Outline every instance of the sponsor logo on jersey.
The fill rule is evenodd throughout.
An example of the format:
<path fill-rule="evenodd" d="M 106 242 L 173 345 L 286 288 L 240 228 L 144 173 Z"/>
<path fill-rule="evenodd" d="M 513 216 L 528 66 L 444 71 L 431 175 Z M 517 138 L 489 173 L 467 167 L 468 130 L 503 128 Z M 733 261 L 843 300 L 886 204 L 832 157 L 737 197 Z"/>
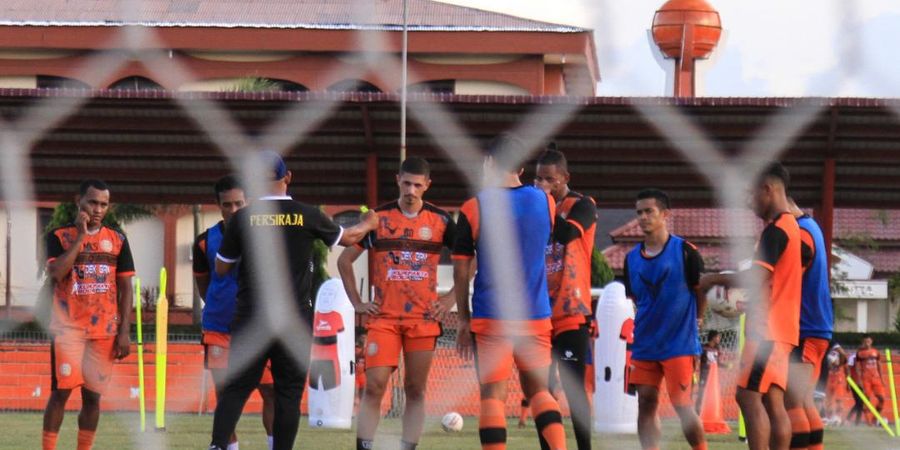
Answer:
<path fill-rule="evenodd" d="M 100 250 L 104 252 L 111 252 L 113 249 L 113 245 L 111 241 L 107 239 L 103 239 L 100 243 Z"/>
<path fill-rule="evenodd" d="M 418 231 L 419 237 L 425 240 L 429 240 L 433 237 L 433 232 L 431 228 L 426 226 L 422 226 Z"/>
<path fill-rule="evenodd" d="M 315 329 L 318 331 L 328 331 L 332 330 L 331 324 L 327 321 L 323 320 L 319 320 L 319 322 Z"/>
<path fill-rule="evenodd" d="M 422 281 L 429 278 L 429 271 L 394 269 L 389 269 L 386 278 L 390 281 Z"/>

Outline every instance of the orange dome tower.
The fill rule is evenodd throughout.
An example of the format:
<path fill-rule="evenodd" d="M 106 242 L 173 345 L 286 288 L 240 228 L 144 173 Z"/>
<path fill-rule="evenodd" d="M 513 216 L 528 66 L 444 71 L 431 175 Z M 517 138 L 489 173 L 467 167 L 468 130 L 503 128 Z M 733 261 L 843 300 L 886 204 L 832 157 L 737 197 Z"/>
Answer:
<path fill-rule="evenodd" d="M 705 0 L 668 0 L 655 14 L 652 27 L 652 34 L 655 42 L 666 57 L 676 59 L 675 83 L 674 96 L 685 97 L 693 97 L 695 93 L 695 59 L 704 59 L 708 57 L 719 42 L 722 30 L 719 13 Z"/>

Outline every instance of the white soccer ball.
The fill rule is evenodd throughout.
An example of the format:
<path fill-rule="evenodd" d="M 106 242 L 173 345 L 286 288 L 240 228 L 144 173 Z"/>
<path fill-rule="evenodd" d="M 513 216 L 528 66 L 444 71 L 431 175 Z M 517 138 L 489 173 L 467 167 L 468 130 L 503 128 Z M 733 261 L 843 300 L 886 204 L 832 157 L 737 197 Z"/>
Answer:
<path fill-rule="evenodd" d="M 740 315 L 743 308 L 743 303 L 746 301 L 744 289 L 734 288 L 727 289 L 722 286 L 714 286 L 707 294 L 707 303 L 709 308 L 715 313 L 727 318 L 733 318 Z"/>
<path fill-rule="evenodd" d="M 446 432 L 458 432 L 462 430 L 464 422 L 462 417 L 459 413 L 455 412 L 449 412 L 443 416 L 441 423 L 442 429 Z"/>

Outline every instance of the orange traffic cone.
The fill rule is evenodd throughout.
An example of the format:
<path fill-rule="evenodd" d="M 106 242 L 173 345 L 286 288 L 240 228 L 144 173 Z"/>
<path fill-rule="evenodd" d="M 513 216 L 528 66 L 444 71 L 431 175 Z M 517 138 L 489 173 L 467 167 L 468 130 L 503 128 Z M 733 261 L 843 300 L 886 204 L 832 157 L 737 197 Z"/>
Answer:
<path fill-rule="evenodd" d="M 710 364 L 708 378 L 706 383 L 700 417 L 705 433 L 710 434 L 728 434 L 732 431 L 729 426 L 723 419 L 721 407 L 718 374 L 718 364 L 714 363 Z"/>

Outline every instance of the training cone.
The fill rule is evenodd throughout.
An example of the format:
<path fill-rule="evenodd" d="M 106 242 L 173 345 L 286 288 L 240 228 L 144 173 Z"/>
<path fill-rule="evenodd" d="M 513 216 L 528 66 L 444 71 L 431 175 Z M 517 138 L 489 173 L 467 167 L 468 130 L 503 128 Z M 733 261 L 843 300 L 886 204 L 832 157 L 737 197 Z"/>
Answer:
<path fill-rule="evenodd" d="M 723 419 L 721 407 L 718 374 L 718 364 L 710 364 L 708 377 L 703 398 L 703 403 L 701 409 L 700 419 L 703 425 L 704 432 L 708 434 L 727 434 L 731 433 L 730 427 Z"/>

